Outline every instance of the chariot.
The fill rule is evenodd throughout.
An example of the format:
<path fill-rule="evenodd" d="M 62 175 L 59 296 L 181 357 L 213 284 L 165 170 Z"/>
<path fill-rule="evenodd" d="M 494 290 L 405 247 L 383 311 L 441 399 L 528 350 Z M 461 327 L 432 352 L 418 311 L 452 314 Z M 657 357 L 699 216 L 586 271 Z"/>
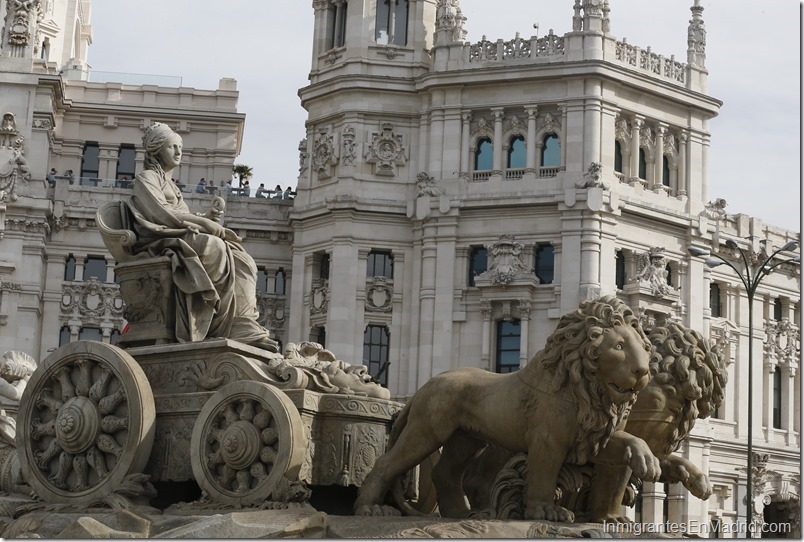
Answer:
<path fill-rule="evenodd" d="M 59 347 L 42 362 L 29 381 L 17 413 L 17 449 L 23 474 L 38 496 L 48 502 L 88 506 L 118 498 L 145 498 L 150 482 L 182 482 L 194 480 L 210 501 L 224 505 L 253 506 L 269 501 L 303 500 L 309 486 L 359 486 L 385 448 L 393 417 L 403 407 L 400 403 L 358 392 L 327 377 L 327 361 L 301 356 L 299 364 L 268 351 L 227 339 L 178 344 L 172 334 L 173 297 L 169 259 L 162 257 L 135 258 L 127 250 L 136 239 L 127 224 L 124 203 L 110 202 L 98 210 L 98 226 L 115 259 L 130 331 L 121 336 L 120 347 L 93 341 L 80 341 Z M 340 375 L 365 382 L 364 367 L 340 363 Z"/>

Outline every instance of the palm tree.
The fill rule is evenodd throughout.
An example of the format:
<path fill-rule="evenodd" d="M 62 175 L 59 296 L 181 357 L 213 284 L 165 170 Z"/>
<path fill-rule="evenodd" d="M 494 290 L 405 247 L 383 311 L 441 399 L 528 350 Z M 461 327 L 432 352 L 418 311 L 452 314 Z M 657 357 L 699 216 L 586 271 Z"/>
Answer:
<path fill-rule="evenodd" d="M 232 169 L 234 174 L 238 176 L 239 180 L 239 184 L 242 188 L 243 181 L 248 179 L 253 176 L 253 172 L 251 167 L 247 165 L 243 164 L 235 164 Z"/>

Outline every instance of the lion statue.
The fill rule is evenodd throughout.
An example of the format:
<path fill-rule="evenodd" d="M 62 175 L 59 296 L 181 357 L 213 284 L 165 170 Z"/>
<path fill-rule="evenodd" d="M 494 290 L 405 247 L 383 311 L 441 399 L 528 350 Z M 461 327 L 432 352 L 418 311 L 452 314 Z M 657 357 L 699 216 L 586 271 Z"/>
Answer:
<path fill-rule="evenodd" d="M 696 497 L 706 501 L 712 493 L 707 475 L 685 458 L 673 454 L 687 437 L 697 420 L 711 416 L 723 401 L 727 377 L 726 363 L 718 349 L 698 332 L 676 323 L 651 329 L 649 338 L 653 346 L 650 364 L 651 381 L 640 394 L 627 421 L 625 431 L 644 440 L 661 463 L 661 482 L 680 483 Z M 628 521 L 619 513 L 627 491 L 626 504 L 633 504 L 634 491 L 627 486 L 632 474 L 629 469 L 616 469 L 607 465 L 599 465 L 591 482 L 589 501 L 589 521 Z"/>
<path fill-rule="evenodd" d="M 432 473 L 442 516 L 461 517 L 469 514 L 461 484 L 463 472 L 475 454 L 488 442 L 515 452 L 527 452 L 529 456 L 525 518 L 572 522 L 575 518 L 572 512 L 556 504 L 554 498 L 558 474 L 564 463 L 585 464 L 604 447 L 617 450 L 612 461 L 621 465 L 625 460 L 637 475 L 646 479 L 655 479 L 659 474 L 659 463 L 642 441 L 616 430 L 628 414 L 638 394 L 648 383 L 650 344 L 635 315 L 625 303 L 612 296 L 584 302 L 577 310 L 562 317 L 543 349 L 520 371 L 500 375 L 476 368 L 452 369 L 432 378 L 407 402 L 392 429 L 387 452 L 379 458 L 360 488 L 355 505 L 357 515 L 388 514 L 382 505 L 390 486 L 442 446 L 442 455 Z"/>
<path fill-rule="evenodd" d="M 681 482 L 695 497 L 705 500 L 711 495 L 708 477 L 685 458 L 672 454 L 689 434 L 696 420 L 710 416 L 722 402 L 727 378 L 725 362 L 716 348 L 699 333 L 680 324 L 673 323 L 653 328 L 648 335 L 652 345 L 650 367 L 651 381 L 639 394 L 628 418 L 624 431 L 645 441 L 660 462 L 662 471 L 660 481 L 671 483 Z M 582 467 L 563 466 L 559 484 L 560 504 L 573 510 L 581 520 L 596 522 L 624 522 L 629 520 L 621 515 L 621 504 L 633 505 L 637 480 L 633 478 L 630 467 L 591 463 Z M 472 462 L 463 480 L 471 506 L 480 516 L 514 520 L 523 506 L 520 481 L 515 479 L 527 470 L 524 456 L 513 457 L 513 452 L 490 445 Z M 511 493 L 511 487 L 519 489 L 519 494 Z M 593 463 L 599 462 L 603 454 L 593 459 Z"/>

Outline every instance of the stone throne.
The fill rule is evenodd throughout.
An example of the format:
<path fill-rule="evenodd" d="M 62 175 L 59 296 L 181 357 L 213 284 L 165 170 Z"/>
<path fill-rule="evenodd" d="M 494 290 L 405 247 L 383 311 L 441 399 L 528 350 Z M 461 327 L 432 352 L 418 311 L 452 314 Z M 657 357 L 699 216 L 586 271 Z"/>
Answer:
<path fill-rule="evenodd" d="M 117 263 L 115 269 L 119 281 L 121 295 L 125 303 L 124 316 L 128 323 L 128 330 L 120 337 L 119 344 L 124 347 L 148 346 L 173 343 L 177 342 L 175 330 L 176 306 L 170 259 L 165 256 L 151 257 L 146 254 L 133 255 L 132 248 L 138 240 L 133 228 L 133 216 L 126 202 L 122 201 L 111 201 L 101 205 L 97 212 L 96 222 L 105 245 Z"/>

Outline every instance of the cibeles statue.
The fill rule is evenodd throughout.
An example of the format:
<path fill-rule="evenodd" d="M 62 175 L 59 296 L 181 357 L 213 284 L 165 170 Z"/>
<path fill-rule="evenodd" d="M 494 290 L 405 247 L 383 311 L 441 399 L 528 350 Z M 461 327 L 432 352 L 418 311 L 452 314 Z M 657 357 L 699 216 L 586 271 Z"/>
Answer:
<path fill-rule="evenodd" d="M 171 175 L 182 159 L 182 138 L 164 123 L 154 123 L 145 129 L 143 144 L 145 152 L 144 170 L 137 174 L 133 182 L 133 195 L 130 206 L 134 219 L 133 227 L 138 239 L 131 249 L 134 254 L 145 252 L 152 256 L 170 256 L 174 283 L 178 293 L 176 297 L 176 338 L 181 342 L 195 342 L 211 337 L 225 337 L 274 352 L 278 350 L 268 331 L 257 322 L 256 282 L 258 270 L 253 258 L 246 252 L 235 232 L 220 225 L 221 212 L 213 208 L 204 217 L 190 211 Z"/>
<path fill-rule="evenodd" d="M 28 491 L 24 483 L 16 448 L 16 420 L 6 412 L 5 408 L 18 405 L 29 380 L 37 366 L 36 360 L 26 353 L 19 351 L 6 351 L 0 359 L 0 491 L 8 493 L 20 493 Z"/>

